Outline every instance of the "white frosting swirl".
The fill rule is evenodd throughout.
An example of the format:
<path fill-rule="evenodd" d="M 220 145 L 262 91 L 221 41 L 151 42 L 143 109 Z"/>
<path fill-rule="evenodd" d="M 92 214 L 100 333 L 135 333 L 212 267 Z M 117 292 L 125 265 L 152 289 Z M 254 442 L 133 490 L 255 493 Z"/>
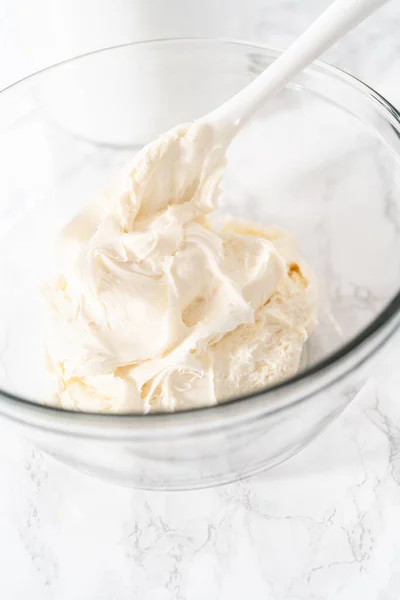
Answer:
<path fill-rule="evenodd" d="M 126 412 L 179 409 L 214 404 L 220 400 L 256 389 L 297 371 L 303 345 L 315 323 L 315 286 L 308 268 L 300 259 L 290 236 L 279 229 L 261 230 L 243 223 L 231 222 L 220 230 L 213 229 L 205 218 L 216 209 L 219 182 L 225 159 L 224 137 L 208 125 L 190 125 L 177 127 L 143 149 L 120 175 L 112 190 L 77 216 L 61 233 L 61 274 L 47 286 L 48 321 L 46 329 L 47 363 L 52 389 L 46 400 L 59 406 L 89 411 Z"/>

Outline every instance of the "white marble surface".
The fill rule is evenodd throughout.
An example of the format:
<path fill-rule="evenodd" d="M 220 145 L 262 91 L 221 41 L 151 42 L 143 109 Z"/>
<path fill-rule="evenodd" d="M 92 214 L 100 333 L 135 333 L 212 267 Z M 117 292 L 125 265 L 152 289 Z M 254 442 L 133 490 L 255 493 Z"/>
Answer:
<path fill-rule="evenodd" d="M 396 338 L 381 356 L 370 381 L 346 412 L 313 445 L 283 465 L 247 481 L 203 491 L 175 493 L 154 493 L 124 489 L 87 477 L 53 461 L 9 432 L 2 423 L 0 429 L 0 598 L 15 600 L 82 600 L 229 600 L 246 597 L 255 600 L 397 600 L 400 596 L 400 371 L 400 338 Z M 328 54 L 327 59 L 361 77 L 400 106 L 400 46 L 399 42 L 400 6 L 395 0 Z M 284 47 L 328 1 L 279 0 L 262 2 L 257 0 L 252 38 Z M 10 61 L 0 63 L 0 88 L 27 72 L 10 31 L 7 9 L 0 9 L 0 51 L 7 51 Z"/>

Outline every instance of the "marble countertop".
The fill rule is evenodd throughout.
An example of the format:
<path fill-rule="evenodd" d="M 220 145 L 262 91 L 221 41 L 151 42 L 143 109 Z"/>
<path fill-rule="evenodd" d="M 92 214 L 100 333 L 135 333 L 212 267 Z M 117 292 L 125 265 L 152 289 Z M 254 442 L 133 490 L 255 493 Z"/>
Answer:
<path fill-rule="evenodd" d="M 400 378 L 397 366 L 400 356 L 396 339 L 377 370 L 377 378 L 370 381 L 343 415 L 311 446 L 279 467 L 248 480 L 216 488 L 191 492 L 148 492 L 122 488 L 88 477 L 60 464 L 7 432 L 3 425 L 0 431 L 0 524 L 1 593 L 4 598 L 103 600 L 140 598 L 144 600 L 207 599 L 230 600 L 243 598 L 281 600 L 397 600 L 400 593 L 400 405 L 398 401 Z"/>
<path fill-rule="evenodd" d="M 248 480 L 204 491 L 164 493 L 125 489 L 86 476 L 60 464 L 9 432 L 5 424 L 0 422 L 0 596 L 6 600 L 132 600 L 233 600 L 247 597 L 253 600 L 397 600 L 400 596 L 400 380 L 400 337 L 396 338 L 381 355 L 368 382 L 344 414 L 312 445 L 279 467 Z M 327 60 L 366 80 L 395 104 L 400 105 L 400 5 L 395 0 L 325 56 Z M 325 0 L 255 0 L 251 37 L 274 46 L 286 46 L 329 1 Z M 0 45 L 10 58 L 6 67 L 0 66 L 0 88 L 25 74 L 27 68 L 8 29 L 8 12 L 4 8 L 0 15 Z"/>

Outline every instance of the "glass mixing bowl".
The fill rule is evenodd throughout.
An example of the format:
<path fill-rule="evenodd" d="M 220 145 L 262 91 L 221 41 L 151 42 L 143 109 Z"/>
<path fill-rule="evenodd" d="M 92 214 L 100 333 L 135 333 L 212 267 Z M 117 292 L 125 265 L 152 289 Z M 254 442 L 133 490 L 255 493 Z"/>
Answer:
<path fill-rule="evenodd" d="M 235 480 L 274 465 L 296 453 L 323 430 L 347 406 L 365 378 L 365 367 L 399 326 L 400 238 L 400 124 L 398 112 L 377 93 L 347 74 L 319 62 L 309 68 L 273 100 L 264 105 L 232 144 L 222 185 L 221 211 L 270 225 L 283 225 L 298 238 L 302 251 L 321 281 L 321 322 L 306 347 L 301 372 L 291 379 L 247 397 L 237 398 L 218 406 L 170 414 L 115 416 L 64 411 L 38 404 L 42 388 L 42 349 L 40 310 L 40 285 L 54 266 L 54 242 L 59 231 L 112 177 L 142 144 L 178 123 L 201 116 L 242 88 L 278 56 L 276 51 L 249 44 L 215 40 L 169 40 L 133 44 L 92 53 L 45 70 L 3 91 L 0 98 L 0 415 L 46 452 L 84 471 L 128 485 L 157 489 L 180 489 L 206 486 Z"/>

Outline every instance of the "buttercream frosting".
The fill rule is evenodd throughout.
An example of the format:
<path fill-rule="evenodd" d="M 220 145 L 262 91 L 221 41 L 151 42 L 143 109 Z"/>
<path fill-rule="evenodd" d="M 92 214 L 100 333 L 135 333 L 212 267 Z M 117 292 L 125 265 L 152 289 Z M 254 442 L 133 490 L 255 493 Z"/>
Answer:
<path fill-rule="evenodd" d="M 285 230 L 227 219 L 219 228 L 213 225 L 213 214 L 217 207 L 218 186 L 225 163 L 226 137 L 210 125 L 192 124 L 177 127 L 148 145 L 123 169 L 110 189 L 89 205 L 67 225 L 60 236 L 59 254 L 60 262 L 59 274 L 46 285 L 46 360 L 49 388 L 45 401 L 69 409 L 118 413 L 127 412 L 171 411 L 214 404 L 241 394 L 246 394 L 294 374 L 298 369 L 303 346 L 316 322 L 316 285 L 312 272 L 300 256 L 293 238 Z"/>

